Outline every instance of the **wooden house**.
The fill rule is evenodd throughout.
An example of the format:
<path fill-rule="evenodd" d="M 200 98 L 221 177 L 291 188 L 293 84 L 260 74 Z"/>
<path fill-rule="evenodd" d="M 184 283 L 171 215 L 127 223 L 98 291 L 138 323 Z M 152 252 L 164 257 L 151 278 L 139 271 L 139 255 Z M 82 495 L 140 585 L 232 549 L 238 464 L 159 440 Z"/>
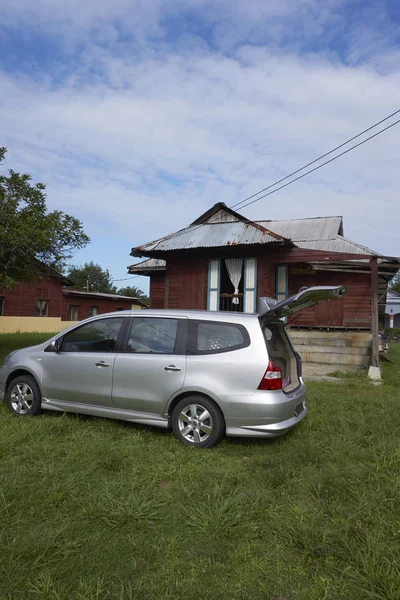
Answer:
<path fill-rule="evenodd" d="M 282 300 L 303 288 L 318 285 L 345 285 L 348 291 L 343 300 L 322 302 L 296 316 L 291 329 L 361 331 L 374 334 L 378 329 L 378 310 L 384 322 L 385 300 L 388 283 L 400 267 L 398 258 L 384 256 L 344 236 L 343 218 L 339 216 L 284 220 L 268 220 L 252 221 L 221 203 L 217 203 L 187 227 L 157 240 L 133 248 L 130 255 L 149 259 L 128 267 L 130 274 L 144 274 L 150 276 L 150 308 L 191 309 L 255 312 L 258 297 L 267 296 Z"/>

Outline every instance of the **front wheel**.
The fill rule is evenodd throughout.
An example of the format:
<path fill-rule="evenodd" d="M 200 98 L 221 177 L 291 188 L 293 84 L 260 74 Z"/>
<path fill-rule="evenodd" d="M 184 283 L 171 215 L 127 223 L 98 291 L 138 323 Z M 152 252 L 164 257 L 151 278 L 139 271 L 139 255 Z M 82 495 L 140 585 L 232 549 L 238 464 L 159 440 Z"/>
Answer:
<path fill-rule="evenodd" d="M 217 405 L 211 400 L 207 398 L 199 396 L 191 396 L 183 399 L 177 404 L 172 413 L 172 426 L 175 437 L 182 442 L 188 445 L 199 448 L 208 448 L 217 444 L 222 438 L 225 432 L 225 424 L 223 416 Z"/>
<path fill-rule="evenodd" d="M 18 416 L 36 416 L 41 410 L 41 394 L 37 383 L 34 378 L 28 375 L 21 375 L 14 378 L 9 385 L 6 392 L 5 397 L 6 402 L 12 413 Z"/>

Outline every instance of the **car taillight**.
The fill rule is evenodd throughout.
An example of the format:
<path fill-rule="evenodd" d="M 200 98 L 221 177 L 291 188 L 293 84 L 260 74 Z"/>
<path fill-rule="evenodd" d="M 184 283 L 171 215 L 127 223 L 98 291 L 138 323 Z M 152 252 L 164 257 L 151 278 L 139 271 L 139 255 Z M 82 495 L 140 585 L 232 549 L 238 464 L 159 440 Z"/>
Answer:
<path fill-rule="evenodd" d="M 282 376 L 280 367 L 270 360 L 266 371 L 258 387 L 258 390 L 277 390 L 282 389 Z"/>

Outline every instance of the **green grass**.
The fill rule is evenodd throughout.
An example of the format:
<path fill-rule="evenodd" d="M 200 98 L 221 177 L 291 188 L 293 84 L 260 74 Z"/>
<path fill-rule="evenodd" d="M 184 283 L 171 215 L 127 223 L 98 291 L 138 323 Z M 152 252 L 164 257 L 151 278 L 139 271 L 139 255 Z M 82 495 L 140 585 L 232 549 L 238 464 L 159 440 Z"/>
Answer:
<path fill-rule="evenodd" d="M 177 442 L 169 432 L 114 421 L 48 413 L 33 419 L 15 418 L 0 406 L 0 594 L 1 600 L 102 600 L 159 599 L 340 600 L 398 600 L 400 596 L 400 413 L 399 409 L 400 345 L 389 349 L 394 364 L 384 364 L 384 383 L 378 388 L 356 374 L 341 385 L 314 382 L 308 385 L 309 415 L 294 431 L 279 439 L 260 441 L 231 439 L 208 451 L 193 450 Z"/>

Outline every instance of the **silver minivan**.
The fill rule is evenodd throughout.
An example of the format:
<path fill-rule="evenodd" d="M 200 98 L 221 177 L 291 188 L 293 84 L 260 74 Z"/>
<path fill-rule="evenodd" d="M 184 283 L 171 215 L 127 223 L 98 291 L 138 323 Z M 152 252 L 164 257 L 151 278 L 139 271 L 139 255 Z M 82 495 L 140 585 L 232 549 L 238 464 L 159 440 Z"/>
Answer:
<path fill-rule="evenodd" d="M 309 288 L 279 303 L 269 298 L 259 299 L 259 314 L 178 310 L 163 310 L 121 311 L 90 318 L 58 334 L 43 344 L 15 351 L 9 354 L 0 370 L 0 399 L 4 398 L 11 411 L 17 416 L 33 416 L 45 409 L 113 418 L 172 429 L 177 439 L 193 447 L 206 448 L 215 445 L 225 436 L 275 437 L 283 434 L 303 419 L 307 412 L 304 384 L 301 375 L 301 359 L 294 349 L 286 332 L 285 321 L 292 313 L 316 304 L 319 300 L 341 298 L 346 288 L 325 286 Z"/>

